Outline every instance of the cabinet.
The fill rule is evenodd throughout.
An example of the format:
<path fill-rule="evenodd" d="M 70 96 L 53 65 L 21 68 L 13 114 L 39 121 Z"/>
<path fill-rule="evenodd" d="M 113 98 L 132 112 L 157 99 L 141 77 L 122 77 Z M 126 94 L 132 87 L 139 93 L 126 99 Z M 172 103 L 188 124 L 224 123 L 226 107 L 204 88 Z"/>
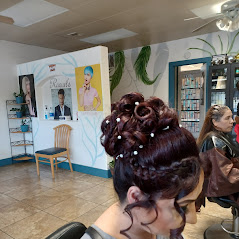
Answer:
<path fill-rule="evenodd" d="M 201 109 L 200 104 L 202 103 L 201 94 L 201 90 L 203 82 L 202 74 L 200 70 L 196 70 L 194 71 L 190 71 L 182 72 L 178 73 L 178 110 L 180 122 L 181 125 L 192 133 L 196 139 L 199 135 L 200 129 L 200 119 L 201 115 L 200 111 Z"/>
<path fill-rule="evenodd" d="M 239 102 L 239 91 L 236 86 L 236 85 L 239 80 L 239 63 L 231 63 L 229 64 L 210 66 L 209 70 L 208 93 L 208 101 L 209 99 L 208 105 L 209 107 L 216 104 L 221 105 L 226 105 L 231 109 L 233 114 L 234 119 L 237 113 L 237 106 Z M 232 134 L 235 139 L 236 135 L 234 130 L 233 128 L 232 133 Z"/>
<path fill-rule="evenodd" d="M 6 103 L 6 107 L 8 119 L 9 135 L 10 139 L 11 155 L 13 160 L 29 160 L 34 158 L 34 148 L 33 139 L 32 128 L 31 117 L 27 115 L 25 115 L 20 118 L 18 118 L 15 110 L 13 109 L 18 109 L 20 108 L 27 109 L 27 103 L 17 104 L 15 100 L 7 100 Z M 20 125 L 22 124 L 22 120 L 26 120 L 29 127 L 28 131 L 24 132 L 22 132 Z"/>
<path fill-rule="evenodd" d="M 208 105 L 209 107 L 216 104 L 223 105 L 227 105 L 232 111 L 234 116 L 236 115 L 237 111 L 237 105 L 239 102 L 239 92 L 236 87 L 236 84 L 239 80 L 239 63 L 230 63 L 232 64 L 218 65 L 214 66 L 210 66 L 209 70 L 208 93 L 208 97 L 209 103 Z"/>

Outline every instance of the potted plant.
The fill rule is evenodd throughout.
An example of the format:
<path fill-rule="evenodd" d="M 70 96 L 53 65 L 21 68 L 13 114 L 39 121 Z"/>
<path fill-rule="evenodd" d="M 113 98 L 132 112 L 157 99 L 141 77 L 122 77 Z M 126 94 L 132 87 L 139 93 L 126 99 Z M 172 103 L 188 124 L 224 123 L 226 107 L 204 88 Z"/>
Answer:
<path fill-rule="evenodd" d="M 109 165 L 110 171 L 113 177 L 114 173 L 115 160 L 113 158 L 113 160 L 109 162 Z"/>
<path fill-rule="evenodd" d="M 28 121 L 27 119 L 22 119 L 22 123 L 20 127 L 21 127 L 21 131 L 23 132 L 27 132 L 29 129 L 29 125 L 27 125 Z"/>
<path fill-rule="evenodd" d="M 23 101 L 24 93 L 22 89 L 21 89 L 19 94 L 15 92 L 14 93 L 13 95 L 16 97 L 16 103 L 19 104 L 23 103 Z"/>
<path fill-rule="evenodd" d="M 22 118 L 22 108 L 13 108 L 9 111 L 15 111 L 17 116 L 17 118 Z"/>

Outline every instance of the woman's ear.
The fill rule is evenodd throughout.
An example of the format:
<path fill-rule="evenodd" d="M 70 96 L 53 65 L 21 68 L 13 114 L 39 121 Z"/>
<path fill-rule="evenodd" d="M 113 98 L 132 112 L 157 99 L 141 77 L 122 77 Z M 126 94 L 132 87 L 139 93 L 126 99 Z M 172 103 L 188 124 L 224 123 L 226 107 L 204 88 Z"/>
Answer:
<path fill-rule="evenodd" d="M 143 194 L 141 190 L 140 191 L 139 187 L 135 186 L 131 186 L 128 190 L 127 195 L 127 197 L 129 204 L 134 203 L 141 200 L 143 198 Z"/>
<path fill-rule="evenodd" d="M 212 119 L 212 122 L 215 127 L 217 127 L 217 121 L 214 119 Z"/>

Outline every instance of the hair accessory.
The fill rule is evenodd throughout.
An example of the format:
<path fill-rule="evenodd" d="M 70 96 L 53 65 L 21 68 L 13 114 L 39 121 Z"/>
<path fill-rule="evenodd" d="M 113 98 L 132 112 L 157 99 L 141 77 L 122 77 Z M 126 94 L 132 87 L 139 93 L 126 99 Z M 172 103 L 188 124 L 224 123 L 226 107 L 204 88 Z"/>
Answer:
<path fill-rule="evenodd" d="M 122 137 L 120 135 L 116 138 L 121 139 Z"/>
<path fill-rule="evenodd" d="M 139 106 L 139 102 L 135 102 L 136 107 L 138 104 Z"/>
<path fill-rule="evenodd" d="M 108 120 L 106 120 L 106 124 L 109 124 L 110 121 Z"/>
<path fill-rule="evenodd" d="M 134 155 L 138 155 L 138 151 L 134 151 L 133 153 Z"/>
<path fill-rule="evenodd" d="M 116 160 L 119 158 L 123 158 L 123 154 L 120 154 L 116 156 Z"/>
<path fill-rule="evenodd" d="M 143 145 L 139 145 L 139 148 L 142 149 L 143 147 Z"/>
<path fill-rule="evenodd" d="M 168 126 L 164 128 L 162 129 L 165 130 L 169 129 L 169 126 Z"/>
<path fill-rule="evenodd" d="M 182 124 L 179 124 L 180 129 L 182 126 Z"/>
<path fill-rule="evenodd" d="M 151 133 L 150 136 L 153 137 L 154 137 L 154 133 Z"/>
<path fill-rule="evenodd" d="M 116 121 L 119 122 L 120 122 L 120 118 L 116 118 Z"/>

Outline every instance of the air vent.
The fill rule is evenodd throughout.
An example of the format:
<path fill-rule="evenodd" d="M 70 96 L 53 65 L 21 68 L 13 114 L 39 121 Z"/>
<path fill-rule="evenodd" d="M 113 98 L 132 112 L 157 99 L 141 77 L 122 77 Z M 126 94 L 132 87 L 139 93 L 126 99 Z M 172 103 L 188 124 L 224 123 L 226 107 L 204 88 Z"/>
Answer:
<path fill-rule="evenodd" d="M 67 36 L 72 37 L 79 37 L 83 35 L 76 32 L 70 32 L 72 33 L 68 33 Z"/>

